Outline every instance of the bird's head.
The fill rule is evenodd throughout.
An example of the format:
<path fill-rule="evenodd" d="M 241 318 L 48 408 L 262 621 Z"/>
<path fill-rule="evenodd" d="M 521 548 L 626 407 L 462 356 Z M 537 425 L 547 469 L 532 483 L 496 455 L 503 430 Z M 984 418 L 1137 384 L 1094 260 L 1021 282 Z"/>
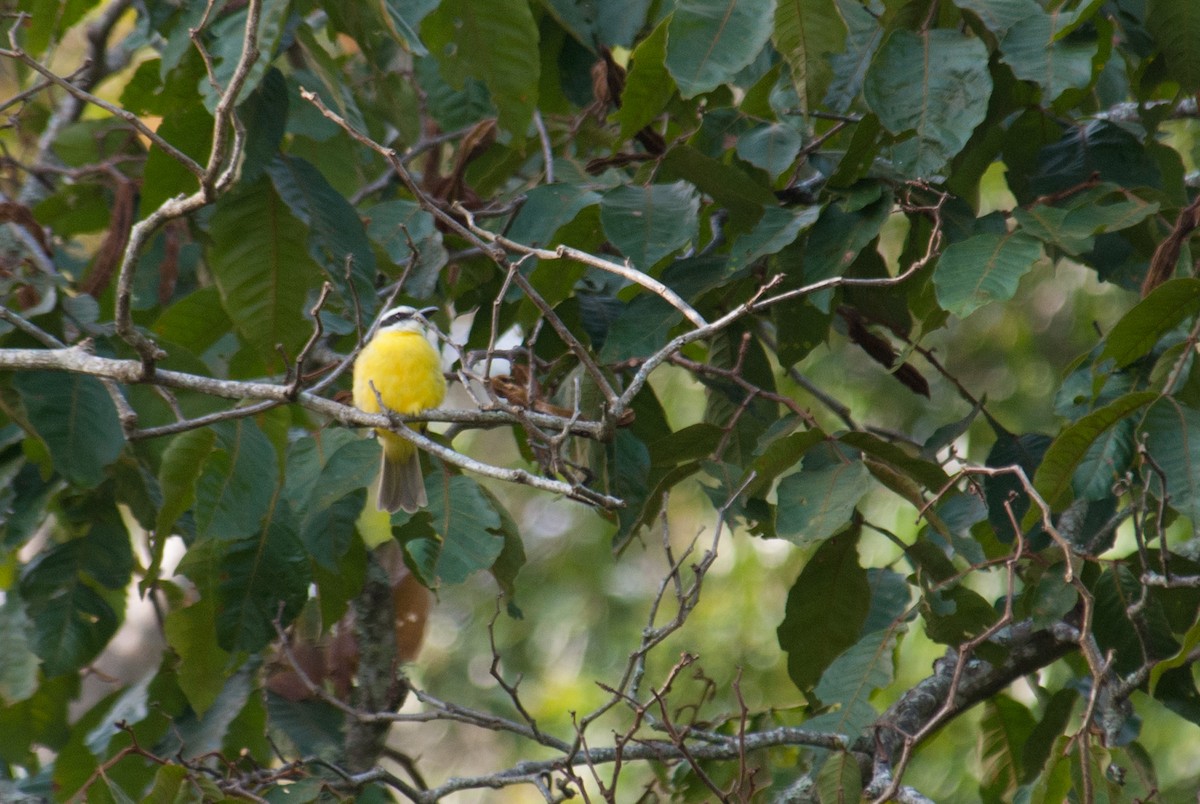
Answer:
<path fill-rule="evenodd" d="M 435 307 L 417 308 L 401 305 L 388 309 L 380 319 L 379 331 L 423 333 L 434 326 L 428 319 L 439 310 Z"/>

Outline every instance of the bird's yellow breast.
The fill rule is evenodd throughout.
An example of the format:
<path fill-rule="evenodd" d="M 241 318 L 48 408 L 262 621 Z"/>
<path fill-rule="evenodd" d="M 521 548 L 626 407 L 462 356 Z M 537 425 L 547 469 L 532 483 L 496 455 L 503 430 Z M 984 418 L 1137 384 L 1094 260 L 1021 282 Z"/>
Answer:
<path fill-rule="evenodd" d="M 398 413 L 413 414 L 440 405 L 444 398 L 446 388 L 438 353 L 422 335 L 412 332 L 385 332 L 378 333 L 364 348 L 356 360 L 353 377 L 353 398 L 355 406 L 367 412 L 376 413 L 381 411 L 379 403 Z M 380 431 L 386 449 L 391 452 L 407 452 L 408 443 L 391 433 Z"/>

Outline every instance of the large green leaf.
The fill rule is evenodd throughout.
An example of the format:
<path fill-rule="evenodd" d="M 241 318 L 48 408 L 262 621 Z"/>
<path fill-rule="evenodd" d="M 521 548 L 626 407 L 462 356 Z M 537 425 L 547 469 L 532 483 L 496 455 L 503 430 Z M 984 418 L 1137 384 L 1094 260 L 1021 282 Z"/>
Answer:
<path fill-rule="evenodd" d="M 61 372 L 30 371 L 17 374 L 13 381 L 21 397 L 30 423 L 48 448 L 55 470 L 73 484 L 85 488 L 95 487 L 103 481 L 106 468 L 115 461 L 123 449 L 124 435 L 113 401 L 100 381 L 87 375 Z"/>
<path fill-rule="evenodd" d="M 375 256 L 361 218 L 349 203 L 312 164 L 298 157 L 279 155 L 265 167 L 281 200 L 285 202 L 293 214 L 309 227 L 308 251 L 313 260 L 324 268 L 329 279 L 341 290 L 347 308 L 353 307 L 355 295 L 364 317 L 369 318 L 374 315 L 377 304 L 373 291 L 376 273 Z"/>
<path fill-rule="evenodd" d="M 1200 279 L 1183 277 L 1167 281 L 1155 289 L 1125 314 L 1113 327 L 1105 338 L 1105 347 L 1099 359 L 1113 358 L 1117 368 L 1121 368 L 1149 354 L 1164 335 L 1188 318 L 1200 311 Z"/>
<path fill-rule="evenodd" d="M 871 597 L 867 573 L 860 565 L 858 553 L 859 529 L 853 529 L 825 541 L 808 560 L 789 592 L 783 621 L 776 630 L 779 644 L 788 656 L 788 675 L 802 692 L 812 689 L 831 662 L 842 652 L 857 642 L 869 609 Z"/>
<path fill-rule="evenodd" d="M 195 485 L 206 460 L 212 451 L 216 439 L 215 432 L 210 428 L 187 431 L 174 437 L 164 451 L 159 470 L 159 482 L 163 491 L 164 501 L 157 518 L 156 527 L 159 533 L 170 534 L 179 517 L 192 506 L 196 498 Z"/>
<path fill-rule="evenodd" d="M 825 468 L 814 470 L 803 469 L 783 479 L 778 486 L 777 529 L 778 535 L 797 544 L 811 544 L 823 541 L 846 527 L 858 502 L 871 486 L 870 473 L 860 460 L 851 460 Z"/>
<path fill-rule="evenodd" d="M 347 432 L 333 430 L 323 434 L 319 438 L 303 438 L 293 443 L 288 451 L 285 496 L 299 518 L 299 536 L 316 562 L 331 571 L 336 570 L 355 533 L 355 524 L 365 500 L 363 489 L 374 480 L 379 466 L 379 448 L 377 444 L 355 437 Z"/>
<path fill-rule="evenodd" d="M 870 65 L 884 36 L 884 28 L 880 23 L 882 3 L 867 4 L 856 0 L 835 0 L 838 9 L 846 23 L 848 30 L 843 51 L 829 58 L 834 73 L 824 103 L 834 112 L 845 112 L 857 100 Z"/>
<path fill-rule="evenodd" d="M 746 268 L 762 257 L 777 253 L 797 240 L 801 232 L 810 227 L 818 220 L 820 208 L 816 206 L 807 206 L 796 209 L 774 206 L 765 209 L 756 226 L 750 231 L 738 237 L 733 243 L 730 249 L 728 269 L 730 273 Z"/>
<path fill-rule="evenodd" d="M 77 670 L 96 656 L 116 631 L 121 618 L 98 589 L 123 590 L 131 576 L 133 557 L 129 535 L 115 509 L 109 508 L 88 530 L 86 534 L 55 546 L 26 566 L 20 581 L 20 590 L 29 618 L 33 622 L 32 639 L 34 650 L 42 660 L 43 673 L 52 676 Z"/>
<path fill-rule="evenodd" d="M 295 617 L 307 599 L 310 574 L 307 551 L 296 535 L 291 514 L 281 503 L 266 523 L 251 536 L 232 542 L 221 557 L 216 630 L 219 647 L 230 652 L 260 650 L 275 638 L 274 622 L 279 621 L 286 626 Z"/>
<path fill-rule="evenodd" d="M 982 787 L 996 800 L 1007 800 L 1023 778 L 1022 755 L 1023 748 L 1035 725 L 1034 718 L 1027 707 L 1004 695 L 999 695 L 986 701 L 980 726 L 980 755 L 982 767 Z"/>
<path fill-rule="evenodd" d="M 522 244 L 544 248 L 550 248 L 556 245 L 553 240 L 555 233 L 575 219 L 582 210 L 601 202 L 601 196 L 592 190 L 579 185 L 560 183 L 535 187 L 525 195 L 525 200 L 507 232 L 508 237 Z"/>
<path fill-rule="evenodd" d="M 1031 16 L 1044 12 L 1041 5 L 1034 0 L 954 0 L 954 4 L 961 9 L 970 11 L 980 18 L 985 27 L 1001 38 L 1014 26 Z"/>
<path fill-rule="evenodd" d="M 428 510 L 438 539 L 424 537 L 408 541 L 405 546 L 427 586 L 433 586 L 441 582 L 453 584 L 462 582 L 473 573 L 491 567 L 504 549 L 504 538 L 499 532 L 502 522 L 491 501 L 474 480 L 467 477 L 436 473 L 427 478 Z"/>
<path fill-rule="evenodd" d="M 1020 232 L 1003 234 L 984 232 L 947 247 L 937 265 L 933 276 L 938 302 L 944 309 L 960 317 L 965 317 L 991 301 L 1005 301 L 1015 296 L 1019 281 L 1043 255 L 1042 243 Z"/>
<path fill-rule="evenodd" d="M 1081 41 L 1076 38 L 1063 39 L 1060 32 L 1074 24 L 1076 16 L 1070 12 L 1045 12 L 1035 3 L 1030 3 L 1033 7 L 1028 14 L 1009 28 L 1000 44 L 1003 60 L 1018 78 L 1037 83 L 1042 89 L 1044 103 L 1052 102 L 1068 89 L 1084 89 L 1092 80 L 1093 62 L 1098 46 L 1095 38 Z"/>
<path fill-rule="evenodd" d="M 214 285 L 198 289 L 176 301 L 161 314 L 153 327 L 154 332 L 167 342 L 183 347 L 195 355 L 200 355 L 219 340 L 223 334 L 229 331 L 232 325 L 221 303 L 219 291 Z"/>
<path fill-rule="evenodd" d="M 147 155 L 139 207 L 141 217 L 146 217 L 168 199 L 178 194 L 195 192 L 199 186 L 198 178 L 175 158 L 164 151 L 157 145 L 152 145 Z M 197 97 L 193 102 L 180 105 L 164 118 L 157 131 L 164 140 L 199 163 L 204 164 L 211 150 L 213 118 Z"/>
<path fill-rule="evenodd" d="M 1144 436 L 1147 453 L 1155 465 L 1143 467 L 1143 472 L 1155 494 L 1161 498 L 1166 498 L 1172 508 L 1191 519 L 1194 527 L 1200 528 L 1200 412 L 1185 406 L 1167 396 L 1150 407 L 1138 429 L 1139 436 Z M 1165 495 L 1162 483 L 1165 478 Z"/>
<path fill-rule="evenodd" d="M 38 688 L 38 659 L 30 643 L 31 623 L 18 596 L 9 594 L 0 608 L 0 644 L 4 644 L 4 649 L 0 654 L 0 700 L 7 706 L 30 698 Z"/>
<path fill-rule="evenodd" d="M 1060 511 L 1069 501 L 1077 469 L 1091 453 L 1092 447 L 1107 434 L 1114 432 L 1115 425 L 1137 410 L 1153 401 L 1158 395 L 1152 392 L 1136 392 L 1124 396 L 1104 407 L 1090 413 L 1062 431 L 1046 451 L 1033 479 L 1035 487 L 1044 500 L 1055 509 Z M 1102 483 L 1106 490 L 1111 488 L 1117 474 L 1121 473 L 1125 467 L 1113 464 L 1105 474 L 1100 466 L 1088 466 L 1089 474 L 1102 473 L 1108 479 Z"/>
<path fill-rule="evenodd" d="M 889 629 L 869 633 L 834 660 L 825 671 L 814 692 L 816 697 L 824 704 L 837 707 L 833 711 L 805 722 L 805 728 L 830 731 L 855 737 L 877 719 L 878 713 L 869 699 L 875 691 L 891 683 L 894 676 L 896 633 Z"/>
<path fill-rule="evenodd" d="M 848 29 L 838 12 L 836 0 L 777 0 L 772 38 L 776 48 L 789 65 L 793 82 L 802 103 L 802 109 L 812 108 L 821 102 L 832 76 L 832 70 L 828 58 L 830 54 L 841 53 Z"/>
<path fill-rule="evenodd" d="M 683 178 L 729 212 L 726 233 L 732 236 L 748 230 L 760 221 L 766 209 L 776 209 L 777 201 L 769 186 L 753 178 L 739 168 L 708 156 L 696 148 L 686 144 L 672 147 L 660 163 L 660 178 L 664 181 Z"/>
<path fill-rule="evenodd" d="M 202 716 L 215 701 L 223 688 L 230 663 L 230 655 L 216 645 L 216 633 L 215 629 L 217 602 L 215 595 L 207 594 L 190 605 L 168 612 L 164 624 L 164 635 L 169 646 L 180 659 L 177 674 L 179 686 L 194 711 Z"/>
<path fill-rule="evenodd" d="M 477 78 L 485 83 L 498 110 L 500 126 L 517 137 L 523 137 L 537 103 L 540 66 L 537 46 L 538 31 L 527 0 L 491 0 L 482 3 L 471 0 L 446 0 L 422 22 L 421 33 L 431 52 L 438 60 L 445 78 L 457 89 L 461 89 L 468 78 Z"/>
<path fill-rule="evenodd" d="M 953 30 L 937 29 L 920 34 L 901 29 L 892 32 L 879 51 L 866 75 L 863 91 L 868 104 L 887 130 L 897 135 L 914 131 L 915 137 L 895 147 L 896 167 L 905 175 L 918 177 L 936 174 L 965 146 L 975 127 L 984 120 L 992 87 L 986 47 L 980 39 L 968 37 Z"/>
<path fill-rule="evenodd" d="M 667 22 L 663 21 L 637 47 L 632 54 L 632 63 L 621 98 L 621 107 L 615 116 L 621 127 L 621 137 L 628 138 L 653 121 L 664 109 L 676 90 L 675 84 L 666 68 Z"/>
<path fill-rule="evenodd" d="M 775 0 L 679 0 L 668 25 L 666 56 L 666 65 L 684 98 L 691 98 L 729 81 L 756 58 L 771 35 Z"/>
<path fill-rule="evenodd" d="M 1171 78 L 1179 83 L 1185 91 L 1193 92 L 1200 89 L 1200 52 L 1195 45 L 1200 39 L 1200 6 L 1190 0 L 1146 0 L 1145 17 L 1146 27 L 1154 37 L 1164 56 L 1167 71 Z"/>
<path fill-rule="evenodd" d="M 199 84 L 209 111 L 215 110 L 219 95 L 232 79 L 243 51 L 243 35 L 247 20 L 247 9 L 239 8 L 219 17 L 209 30 L 205 43 L 214 63 L 214 81 L 204 80 Z M 261 5 L 258 32 L 254 46 L 258 56 L 252 63 L 236 100 L 239 104 L 258 86 L 273 62 L 275 48 L 279 45 L 290 10 L 290 0 L 265 0 Z"/>
<path fill-rule="evenodd" d="M 798 156 L 802 145 L 802 137 L 795 128 L 787 124 L 775 123 L 756 127 L 739 138 L 736 147 L 738 156 L 756 167 L 763 169 L 774 179 L 788 169 Z"/>
<path fill-rule="evenodd" d="M 417 298 L 429 298 L 433 293 L 440 271 L 447 261 L 448 255 L 432 215 L 414 202 L 403 200 L 394 200 L 380 203 L 368 209 L 364 216 L 368 220 L 367 233 L 371 240 L 382 248 L 395 266 L 403 266 L 414 256 L 410 241 L 416 249 L 415 260 L 404 291 Z M 534 193 L 544 188 L 535 188 Z"/>
<path fill-rule="evenodd" d="M 679 181 L 672 184 L 656 184 L 645 187 L 622 185 L 605 193 L 601 202 L 601 222 L 606 234 L 625 257 L 641 270 L 647 270 L 669 254 L 695 239 L 698 227 L 699 198 L 694 188 L 686 182 Z"/>
<path fill-rule="evenodd" d="M 319 283 L 319 270 L 305 248 L 309 235 L 309 229 L 290 213 L 286 205 L 265 178 L 224 196 L 217 203 L 211 226 L 210 266 L 225 308 L 238 333 L 257 349 L 259 356 L 269 364 L 279 365 L 279 356 L 275 346 L 281 345 L 290 357 L 294 358 L 310 334 L 312 325 L 305 319 L 305 306 L 309 291 Z"/>
<path fill-rule="evenodd" d="M 274 447 L 252 419 L 243 418 L 216 427 L 216 448 L 206 458 L 195 484 L 195 517 L 197 534 L 223 540 L 236 540 L 258 532 L 276 490 L 279 472 Z"/>

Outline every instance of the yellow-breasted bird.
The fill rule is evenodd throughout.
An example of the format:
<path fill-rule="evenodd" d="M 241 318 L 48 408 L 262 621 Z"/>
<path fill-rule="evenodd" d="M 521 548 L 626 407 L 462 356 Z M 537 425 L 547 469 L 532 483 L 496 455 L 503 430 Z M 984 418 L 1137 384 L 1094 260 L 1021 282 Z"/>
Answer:
<path fill-rule="evenodd" d="M 417 309 L 407 306 L 397 306 L 385 312 L 375 334 L 362 350 L 355 363 L 353 378 L 353 399 L 355 406 L 366 412 L 376 413 L 386 410 L 412 415 L 439 406 L 444 399 L 446 387 L 438 351 L 429 342 L 426 331 L 432 326 L 427 320 L 438 308 Z M 376 429 L 383 449 L 377 502 L 379 509 L 394 512 L 401 509 L 411 513 L 426 505 L 427 501 L 417 448 L 404 438 L 384 429 Z"/>

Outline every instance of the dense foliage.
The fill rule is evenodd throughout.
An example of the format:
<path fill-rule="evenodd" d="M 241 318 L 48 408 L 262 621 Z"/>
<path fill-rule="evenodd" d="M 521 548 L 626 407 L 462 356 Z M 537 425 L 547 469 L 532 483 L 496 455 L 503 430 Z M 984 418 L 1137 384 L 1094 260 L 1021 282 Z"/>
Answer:
<path fill-rule="evenodd" d="M 4 16 L 0 350 L 0 797 L 160 800 L 477 797 L 512 784 L 547 800 L 929 800 L 1194 800 L 1194 772 L 1167 749 L 1196 739 L 1200 626 L 1200 279 L 1194 275 L 1200 5 L 1191 0 L 217 0 L 21 0 Z M 354 354 L 385 307 L 435 305 L 452 395 L 445 409 L 414 417 L 368 415 L 343 404 Z M 424 448 L 429 507 L 413 515 L 377 513 L 371 495 L 379 454 L 366 426 L 390 426 Z M 425 657 L 412 662 L 427 617 L 434 625 Z M 401 425 L 414 418 L 433 422 L 426 437 Z"/>

